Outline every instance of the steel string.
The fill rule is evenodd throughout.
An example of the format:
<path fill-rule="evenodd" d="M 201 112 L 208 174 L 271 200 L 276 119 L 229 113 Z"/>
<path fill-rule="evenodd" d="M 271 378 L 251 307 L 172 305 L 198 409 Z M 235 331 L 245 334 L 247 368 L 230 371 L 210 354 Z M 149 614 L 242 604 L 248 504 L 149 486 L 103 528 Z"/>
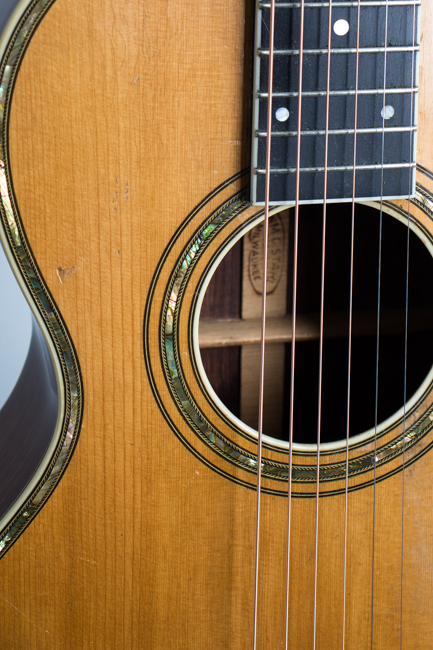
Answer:
<path fill-rule="evenodd" d="M 292 336 L 290 378 L 290 400 L 289 423 L 289 458 L 288 481 L 288 503 L 287 536 L 286 575 L 286 602 L 285 631 L 285 650 L 288 650 L 289 636 L 289 607 L 290 563 L 291 517 L 292 471 L 293 467 L 293 449 L 294 401 L 295 355 L 296 331 L 297 299 L 298 246 L 299 217 L 300 183 L 300 173 L 302 109 L 303 65 L 304 33 L 304 8 L 305 0 L 300 0 L 299 54 L 298 98 L 297 117 L 297 138 L 295 184 L 294 231 L 293 268 L 292 301 Z"/>
<path fill-rule="evenodd" d="M 405 475 L 406 411 L 407 387 L 407 367 L 408 345 L 408 310 L 409 288 L 409 252 L 410 230 L 410 217 L 412 181 L 411 176 L 409 178 L 408 201 L 407 237 L 406 248 L 406 275 L 405 298 L 405 328 L 404 335 L 405 339 L 404 352 L 404 376 L 403 397 L 404 401 L 403 412 L 403 438 L 402 461 L 402 493 L 401 516 L 401 570 L 400 593 L 400 650 L 402 650 L 403 634 L 403 581 L 404 559 L 404 508 L 405 486 Z M 410 125 L 413 126 L 414 92 L 415 52 L 414 49 L 412 57 L 411 82 Z M 415 49 L 416 32 L 416 6 L 414 0 L 413 9 L 413 22 L 412 45 Z M 413 155 L 413 133 L 411 129 L 410 134 L 410 145 L 411 159 Z"/>
<path fill-rule="evenodd" d="M 265 186 L 264 244 L 264 256 L 261 329 L 259 402 L 258 437 L 257 474 L 256 534 L 255 549 L 255 569 L 254 602 L 253 644 L 253 650 L 257 649 L 258 596 L 259 578 L 259 551 L 260 529 L 261 481 L 263 422 L 264 392 L 265 344 L 266 324 L 267 267 L 268 257 L 269 219 L 270 185 L 271 151 L 272 113 L 273 72 L 274 56 L 275 12 L 275 0 L 271 0 L 270 9 L 269 42 L 268 81 L 267 132 L 266 139 Z"/>
<path fill-rule="evenodd" d="M 323 367 L 324 312 L 325 286 L 325 260 L 326 238 L 326 219 L 328 176 L 329 125 L 330 93 L 331 53 L 332 29 L 332 0 L 329 0 L 328 19 L 328 36 L 327 69 L 326 94 L 325 139 L 324 164 L 324 188 L 322 222 L 322 245 L 321 278 L 320 319 L 319 344 L 319 367 L 318 400 L 317 439 L 316 472 L 316 493 L 315 497 L 316 501 L 315 520 L 315 555 L 314 578 L 314 602 L 313 625 L 313 650 L 316 646 L 317 624 L 317 596 L 318 574 L 318 551 L 319 517 L 320 467 L 321 414 L 322 402 Z"/>
<path fill-rule="evenodd" d="M 352 357 L 352 337 L 353 315 L 353 289 L 354 267 L 354 248 L 355 214 L 356 178 L 357 138 L 358 104 L 359 66 L 361 0 L 358 0 L 357 15 L 356 56 L 355 81 L 354 133 L 353 175 L 352 180 L 351 226 L 350 259 L 350 278 L 349 303 L 348 357 L 347 405 L 346 422 L 346 446 L 345 479 L 344 516 L 344 546 L 343 569 L 343 610 L 342 633 L 342 649 L 344 650 L 345 646 L 346 602 L 347 576 L 347 534 L 348 512 L 348 489 L 349 467 L 349 432 L 350 410 L 350 392 Z"/>
<path fill-rule="evenodd" d="M 374 577 L 375 555 L 375 535 L 376 513 L 376 494 L 377 472 L 377 439 L 378 417 L 378 391 L 379 369 L 379 345 L 380 323 L 381 276 L 382 244 L 383 204 L 384 168 L 385 123 L 386 89 L 387 60 L 388 30 L 389 0 L 386 0 L 385 11 L 384 63 L 383 71 L 384 77 L 384 84 L 382 117 L 381 170 L 381 188 L 380 207 L 379 230 L 378 269 L 378 287 L 377 310 L 376 351 L 375 403 L 374 446 L 374 468 L 373 491 L 373 510 L 372 533 L 372 575 L 371 598 L 371 650 L 373 650 L 374 616 Z"/>

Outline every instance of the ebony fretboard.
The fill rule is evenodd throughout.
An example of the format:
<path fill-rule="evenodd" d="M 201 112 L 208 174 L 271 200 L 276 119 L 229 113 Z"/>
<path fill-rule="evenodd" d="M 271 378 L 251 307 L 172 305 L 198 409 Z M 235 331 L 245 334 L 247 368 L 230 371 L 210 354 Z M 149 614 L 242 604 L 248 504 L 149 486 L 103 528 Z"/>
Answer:
<path fill-rule="evenodd" d="M 416 137 L 419 2 L 362 0 L 360 14 L 360 37 L 356 137 L 357 145 L 355 187 L 357 200 L 406 197 L 414 192 Z M 299 35 L 300 3 L 277 2 L 274 62 L 273 97 L 271 203 L 293 203 L 295 199 L 299 61 Z M 332 6 L 332 24 L 343 19 L 349 24 L 349 32 L 342 36 L 332 33 L 330 91 L 328 174 L 327 200 L 351 200 L 353 189 L 356 69 L 356 50 L 358 11 L 358 2 L 333 1 Z M 300 197 L 303 202 L 322 201 L 324 189 L 328 24 L 329 2 L 305 2 L 305 19 L 303 61 Z M 266 125 L 269 46 L 268 38 L 269 2 L 260 2 L 257 9 L 255 92 L 253 117 L 252 198 L 254 203 L 264 203 Z M 289 118 L 281 122 L 274 116 L 279 108 L 288 108 Z"/>

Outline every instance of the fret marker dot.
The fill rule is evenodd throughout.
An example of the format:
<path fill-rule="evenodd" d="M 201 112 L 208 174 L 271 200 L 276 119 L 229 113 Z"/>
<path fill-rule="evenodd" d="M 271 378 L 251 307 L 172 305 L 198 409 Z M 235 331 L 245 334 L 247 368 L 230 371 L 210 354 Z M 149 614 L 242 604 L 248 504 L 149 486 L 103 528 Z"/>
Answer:
<path fill-rule="evenodd" d="M 281 122 L 287 121 L 289 117 L 290 114 L 288 109 L 284 107 L 281 107 L 276 110 L 275 115 L 276 119 Z"/>
<path fill-rule="evenodd" d="M 333 28 L 334 31 L 336 35 L 341 36 L 342 36 L 348 33 L 349 29 L 349 22 L 344 19 L 339 19 L 334 23 Z"/>
<path fill-rule="evenodd" d="M 386 120 L 387 120 L 393 117 L 395 112 L 394 108 L 390 105 L 385 105 L 381 110 L 381 116 Z"/>

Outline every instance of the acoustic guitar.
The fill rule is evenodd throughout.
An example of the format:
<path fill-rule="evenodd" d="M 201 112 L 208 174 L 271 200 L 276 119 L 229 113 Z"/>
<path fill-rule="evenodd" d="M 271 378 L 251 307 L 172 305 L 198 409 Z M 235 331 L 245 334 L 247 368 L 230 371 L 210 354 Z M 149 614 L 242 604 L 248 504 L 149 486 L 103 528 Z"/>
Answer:
<path fill-rule="evenodd" d="M 0 641 L 9 649 L 153 649 L 429 649 L 433 647 L 433 400 L 431 287 L 433 244 L 432 2 L 397 0 L 276 1 L 273 47 L 271 2 L 147 0 L 24 0 L 18 7 L 1 39 L 1 239 L 34 316 L 32 344 L 23 374 L 0 414 Z M 263 293 L 267 304 L 265 325 L 261 324 Z"/>

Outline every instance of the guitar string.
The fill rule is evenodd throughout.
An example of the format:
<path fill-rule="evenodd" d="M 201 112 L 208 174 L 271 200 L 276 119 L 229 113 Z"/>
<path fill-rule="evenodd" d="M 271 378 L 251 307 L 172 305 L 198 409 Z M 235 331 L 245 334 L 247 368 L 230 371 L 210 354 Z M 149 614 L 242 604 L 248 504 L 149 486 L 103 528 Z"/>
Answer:
<path fill-rule="evenodd" d="M 299 218 L 300 183 L 300 169 L 302 109 L 303 65 L 305 0 L 300 0 L 299 50 L 298 91 L 297 124 L 296 166 L 295 179 L 294 233 L 293 256 L 292 303 L 292 336 L 290 378 L 289 443 L 288 500 L 287 537 L 286 570 L 286 605 L 285 628 L 285 650 L 288 650 L 289 634 L 289 613 L 290 557 L 291 527 L 291 516 L 292 512 L 291 505 L 293 454 L 292 456 L 293 439 L 294 409 L 295 350 L 296 334 L 297 294 L 298 252 Z"/>
<path fill-rule="evenodd" d="M 323 370 L 324 312 L 325 288 L 325 259 L 326 237 L 327 200 L 328 178 L 329 125 L 330 93 L 331 55 L 332 27 L 332 0 L 329 0 L 328 11 L 328 39 L 326 89 L 325 130 L 324 169 L 322 229 L 321 274 L 319 345 L 319 366 L 318 389 L 317 434 L 316 473 L 315 516 L 315 548 L 314 571 L 314 599 L 313 622 L 313 650 L 316 648 L 317 625 L 317 599 L 318 577 L 318 546 L 319 524 L 320 452 L 321 430 L 322 392 Z"/>
<path fill-rule="evenodd" d="M 378 417 L 379 347 L 380 319 L 381 289 L 382 255 L 383 215 L 383 201 L 385 140 L 386 96 L 387 57 L 388 37 L 389 0 L 386 0 L 385 11 L 384 59 L 383 74 L 382 132 L 381 153 L 381 188 L 380 205 L 379 228 L 378 262 L 377 305 L 376 344 L 376 367 L 375 390 L 375 413 L 374 436 L 374 464 L 373 497 L 372 538 L 371 609 L 371 650 L 373 650 L 374 632 L 374 588 L 375 582 L 374 578 L 375 568 L 375 537 L 376 515 L 376 494 L 377 472 L 377 439 Z"/>
<path fill-rule="evenodd" d="M 349 311 L 348 346 L 347 389 L 346 434 L 345 492 L 344 495 L 344 541 L 343 564 L 343 600 L 342 633 L 342 650 L 344 650 L 345 646 L 346 604 L 347 572 L 347 552 L 348 496 L 349 462 L 349 436 L 351 371 L 352 361 L 352 336 L 353 314 L 353 291 L 354 269 L 354 250 L 355 216 L 356 174 L 357 140 L 358 104 L 359 66 L 360 32 L 361 4 L 361 0 L 358 0 L 357 11 L 356 58 L 355 72 L 354 119 L 354 138 L 352 190 L 351 215 L 350 267 Z"/>
<path fill-rule="evenodd" d="M 267 249 L 267 234 L 269 213 L 270 147 L 271 142 L 269 136 L 272 118 L 273 35 L 274 25 L 275 0 L 271 0 L 271 16 L 272 47 L 270 46 L 269 66 L 268 111 L 266 184 L 265 215 L 265 258 L 262 319 L 261 368 L 260 403 L 259 410 L 259 445 L 261 453 L 261 442 L 263 418 L 264 333 L 265 329 Z M 318 451 L 317 462 L 319 466 L 321 383 L 321 371 L 323 344 L 324 265 L 324 246 L 326 230 L 326 211 L 327 161 L 329 110 L 329 82 L 330 54 L 328 52 L 327 109 L 325 144 L 325 181 L 322 244 L 322 267 L 320 357 L 318 427 Z M 377 445 L 378 376 L 381 258 L 383 191 L 385 110 L 383 110 L 382 133 L 382 155 L 379 250 L 376 368 L 375 425 L 375 457 Z M 357 85 L 356 83 L 355 100 L 355 130 L 352 211 L 351 272 L 351 289 L 350 304 L 352 304 L 353 266 L 354 204 L 356 161 L 356 137 Z M 292 334 L 291 393 L 293 390 L 296 307 L 297 265 L 294 264 L 294 300 Z M 318 477 L 316 483 L 316 529 L 315 576 L 314 647 L 316 635 L 317 556 L 318 504 Z M 296 245 L 299 203 L 299 182 L 300 124 L 298 124 L 297 170 L 295 214 Z M 374 590 L 374 539 L 376 470 L 375 466 L 373 523 L 372 631 L 373 640 Z M 348 478 L 346 473 L 344 589 L 345 595 L 346 575 L 347 521 L 347 484 Z M 302 51 L 300 46 L 300 56 L 298 118 L 300 123 L 302 95 Z M 386 18 L 384 68 L 384 96 L 383 109 L 385 109 L 387 28 L 388 24 L 388 6 L 386 6 Z M 289 469 L 288 557 L 290 559 L 290 538 L 291 466 Z M 348 426 L 350 395 L 350 381 L 348 381 L 346 452 L 346 467 L 348 455 Z M 291 457 L 293 434 L 293 398 L 291 394 L 290 435 L 290 462 Z M 356 74 L 358 75 L 359 53 L 359 0 L 358 1 L 358 22 Z M 288 587 L 286 593 L 286 648 L 288 636 Z M 255 627 L 257 623 L 257 572 L 258 564 L 256 559 Z M 330 0 L 328 30 L 328 47 L 330 42 L 332 7 Z M 406 298 L 406 313 L 405 336 L 407 339 L 407 295 Z M 258 484 L 260 480 L 260 471 L 261 461 L 258 465 Z M 287 570 L 287 588 L 289 583 L 289 560 Z M 258 558 L 258 534 L 256 544 L 256 558 Z M 406 367 L 407 343 L 405 343 L 405 369 Z M 352 309 L 350 305 L 350 333 L 351 329 Z M 297 244 L 293 260 L 297 258 Z M 303 24 L 301 24 L 302 34 L 300 40 L 303 40 Z M 258 502 L 260 502 L 260 489 L 258 489 Z M 343 648 L 344 646 L 344 622 L 343 624 Z M 350 377 L 350 360 L 348 376 Z M 259 527 L 259 516 L 258 518 L 257 531 Z M 351 337 L 349 334 L 349 349 Z M 406 382 L 406 372 L 403 380 Z M 345 597 L 343 608 L 345 612 Z M 258 504 L 258 516 L 260 511 Z"/>
<path fill-rule="evenodd" d="M 409 177 L 408 200 L 408 209 L 406 247 L 406 275 L 405 298 L 404 365 L 403 410 L 403 438 L 402 461 L 402 492 L 401 515 L 401 565 L 400 569 L 401 573 L 400 582 L 400 650 L 402 650 L 403 644 L 403 588 L 404 554 L 404 511 L 405 489 L 405 454 L 406 412 L 407 386 L 407 368 L 408 346 L 408 311 L 409 289 L 409 253 L 410 231 L 410 218 L 412 183 L 412 177 L 411 173 Z M 413 51 L 411 65 L 411 88 L 410 111 L 410 155 L 412 161 L 413 155 L 413 134 L 412 130 L 413 122 L 414 96 L 415 54 L 414 48 Z M 415 48 L 416 34 L 416 6 L 414 1 L 412 19 L 413 23 L 412 30 L 412 47 Z"/>
<path fill-rule="evenodd" d="M 258 426 L 257 484 L 256 525 L 255 558 L 254 609 L 253 636 L 253 650 L 257 649 L 258 596 L 259 580 L 259 552 L 260 530 L 261 482 L 262 448 L 263 426 L 264 391 L 265 347 L 266 323 L 267 272 L 268 252 L 269 226 L 270 180 L 271 156 L 272 110 L 273 75 L 274 52 L 275 16 L 275 0 L 271 0 L 270 7 L 269 42 L 268 81 L 268 95 L 267 118 L 265 178 L 265 204 L 264 227 L 264 249 L 261 330 L 260 359 L 259 411 Z"/>
<path fill-rule="evenodd" d="M 405 298 L 405 314 L 404 347 L 403 400 L 403 437 L 402 460 L 402 491 L 401 514 L 401 552 L 400 569 L 401 573 L 400 580 L 400 649 L 402 648 L 403 628 L 403 580 L 404 558 L 404 507 L 405 485 L 405 444 L 406 422 L 406 407 L 407 385 L 407 357 L 408 335 L 408 302 L 409 288 L 408 284 L 409 280 L 409 241 L 410 229 L 409 225 L 410 203 L 410 195 L 408 198 L 408 217 L 406 243 L 406 275 Z M 412 152 L 412 145 L 410 149 Z"/>

